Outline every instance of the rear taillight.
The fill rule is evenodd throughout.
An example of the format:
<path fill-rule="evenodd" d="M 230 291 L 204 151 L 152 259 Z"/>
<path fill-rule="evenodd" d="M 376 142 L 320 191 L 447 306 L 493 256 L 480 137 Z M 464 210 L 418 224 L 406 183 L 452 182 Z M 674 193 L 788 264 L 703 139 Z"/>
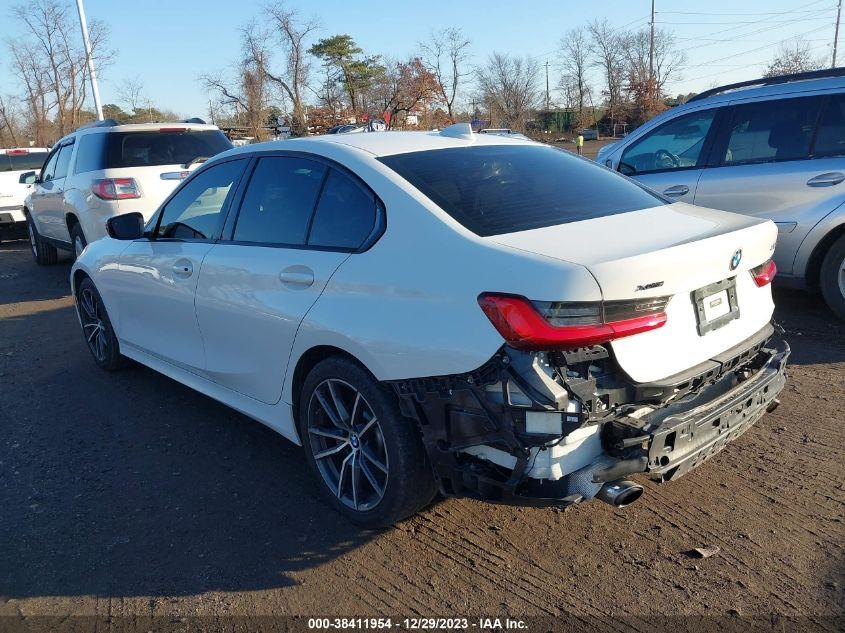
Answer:
<path fill-rule="evenodd" d="M 750 272 L 757 286 L 762 287 L 772 282 L 777 273 L 777 268 L 774 261 L 771 259 L 760 265 L 751 269 Z"/>
<path fill-rule="evenodd" d="M 111 178 L 109 179 L 99 179 L 92 182 L 91 189 L 92 193 L 99 198 L 106 200 L 114 200 L 140 198 L 141 196 L 140 191 L 136 182 L 133 178 Z"/>
<path fill-rule="evenodd" d="M 7 151 L 7 155 L 27 155 L 30 153 L 29 150 L 25 149 L 17 149 L 13 150 L 9 150 Z"/>
<path fill-rule="evenodd" d="M 665 324 L 667 319 L 665 308 L 670 297 L 625 301 L 597 302 L 532 302 L 521 296 L 485 293 L 478 297 L 479 305 L 497 330 L 511 347 L 528 350 L 544 350 L 571 349 L 604 343 L 627 336 L 659 328 Z"/>

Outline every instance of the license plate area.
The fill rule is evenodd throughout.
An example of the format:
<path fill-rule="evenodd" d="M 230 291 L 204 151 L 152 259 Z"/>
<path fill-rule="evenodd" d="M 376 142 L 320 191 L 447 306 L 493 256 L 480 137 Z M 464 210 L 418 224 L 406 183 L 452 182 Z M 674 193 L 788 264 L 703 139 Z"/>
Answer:
<path fill-rule="evenodd" d="M 736 289 L 736 278 L 732 277 L 701 288 L 693 292 L 693 299 L 696 310 L 697 325 L 698 335 L 703 336 L 709 332 L 715 330 L 740 317 Z"/>

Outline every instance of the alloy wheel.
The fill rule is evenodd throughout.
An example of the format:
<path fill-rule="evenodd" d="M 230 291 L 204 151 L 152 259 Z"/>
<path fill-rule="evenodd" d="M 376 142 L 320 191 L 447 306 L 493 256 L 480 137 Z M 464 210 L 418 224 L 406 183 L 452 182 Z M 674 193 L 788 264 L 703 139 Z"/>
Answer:
<path fill-rule="evenodd" d="M 79 300 L 81 318 L 84 332 L 88 346 L 91 352 L 99 362 L 104 362 L 107 356 L 108 344 L 106 328 L 102 313 L 102 309 L 98 300 L 90 288 L 84 288 Z"/>
<path fill-rule="evenodd" d="M 840 292 L 844 298 L 845 296 L 845 259 L 840 263 L 838 274 L 838 283 Z"/>
<path fill-rule="evenodd" d="M 357 511 L 367 511 L 377 506 L 384 496 L 389 476 L 389 466 L 384 437 L 378 418 L 361 392 L 347 382 L 337 379 L 326 379 L 315 388 L 311 396 L 308 408 L 308 441 L 319 472 L 327 486 L 343 504 Z"/>
<path fill-rule="evenodd" d="M 31 245 L 31 248 L 34 256 L 37 257 L 38 255 L 35 235 L 31 221 L 27 222 L 27 228 Z"/>

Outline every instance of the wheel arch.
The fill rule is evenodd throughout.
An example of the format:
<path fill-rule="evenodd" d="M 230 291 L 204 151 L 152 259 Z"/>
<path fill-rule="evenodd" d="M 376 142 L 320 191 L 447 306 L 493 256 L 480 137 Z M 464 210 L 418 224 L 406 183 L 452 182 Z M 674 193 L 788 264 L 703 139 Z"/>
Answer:
<path fill-rule="evenodd" d="M 308 375 L 313 368 L 322 361 L 332 357 L 342 357 L 356 364 L 377 380 L 371 371 L 361 361 L 348 351 L 332 345 L 317 345 L 306 350 L 298 359 L 291 378 L 291 406 L 295 429 L 299 418 L 300 397 L 302 388 Z"/>
<path fill-rule="evenodd" d="M 80 268 L 73 271 L 71 278 L 72 293 L 75 296 L 79 287 L 83 280 L 90 277 L 86 271 Z"/>
<path fill-rule="evenodd" d="M 821 267 L 826 254 L 833 244 L 843 235 L 845 235 L 845 222 L 830 230 L 818 243 L 814 248 L 808 260 L 805 276 L 807 287 L 818 288 L 820 281 L 820 277 Z"/>
<path fill-rule="evenodd" d="M 66 226 L 69 234 L 70 234 L 72 228 L 76 223 L 81 225 L 81 221 L 75 212 L 67 212 L 65 215 Z"/>

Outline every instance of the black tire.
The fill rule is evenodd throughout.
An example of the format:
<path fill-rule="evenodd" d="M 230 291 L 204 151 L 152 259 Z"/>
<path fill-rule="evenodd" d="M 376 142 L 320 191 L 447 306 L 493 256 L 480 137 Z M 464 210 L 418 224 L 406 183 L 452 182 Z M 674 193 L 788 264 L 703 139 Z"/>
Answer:
<path fill-rule="evenodd" d="M 97 365 L 107 371 L 114 371 L 126 366 L 126 359 L 120 353 L 119 344 L 111 324 L 102 299 L 93 282 L 90 278 L 84 278 L 80 284 L 76 293 L 77 306 L 82 324 L 83 336 L 89 351 Z"/>
<path fill-rule="evenodd" d="M 32 254 L 36 262 L 40 265 L 54 265 L 58 260 L 58 253 L 57 249 L 45 241 L 40 236 L 29 214 L 26 215 L 27 226 Z"/>
<path fill-rule="evenodd" d="M 828 305 L 840 319 L 845 320 L 845 235 L 838 238 L 829 249 L 823 260 L 820 272 L 820 285 L 822 293 Z"/>
<path fill-rule="evenodd" d="M 344 357 L 336 356 L 322 361 L 313 368 L 306 378 L 300 396 L 298 428 L 309 464 L 317 476 L 320 488 L 329 503 L 352 522 L 365 528 L 376 528 L 389 526 L 417 512 L 430 503 L 437 492 L 437 486 L 415 422 L 401 415 L 396 397 L 387 387 L 376 380 L 361 366 Z M 348 415 L 343 425 L 334 424 L 320 402 L 321 393 L 324 401 L 331 396 L 332 384 Z M 342 437 L 325 439 L 323 433 L 327 428 L 341 436 L 346 435 L 346 448 L 322 458 L 319 466 L 314 454 L 326 454 L 326 442 L 331 442 L 330 451 L 344 444 Z M 361 507 L 356 509 L 360 498 L 353 493 L 356 473 L 360 494 Z M 335 466 L 340 460 L 351 465 L 344 480 L 344 466 Z M 355 392 L 361 396 L 356 415 Z M 339 470 L 341 486 L 334 482 Z M 337 415 L 338 409 L 333 402 L 329 405 Z M 354 443 L 353 438 L 359 431 L 361 437 Z M 382 460 L 383 470 L 374 465 Z"/>
<path fill-rule="evenodd" d="M 76 221 L 71 227 L 69 234 L 70 234 L 72 249 L 72 255 L 74 260 L 78 257 L 81 252 L 87 245 L 87 240 L 80 224 Z"/>

